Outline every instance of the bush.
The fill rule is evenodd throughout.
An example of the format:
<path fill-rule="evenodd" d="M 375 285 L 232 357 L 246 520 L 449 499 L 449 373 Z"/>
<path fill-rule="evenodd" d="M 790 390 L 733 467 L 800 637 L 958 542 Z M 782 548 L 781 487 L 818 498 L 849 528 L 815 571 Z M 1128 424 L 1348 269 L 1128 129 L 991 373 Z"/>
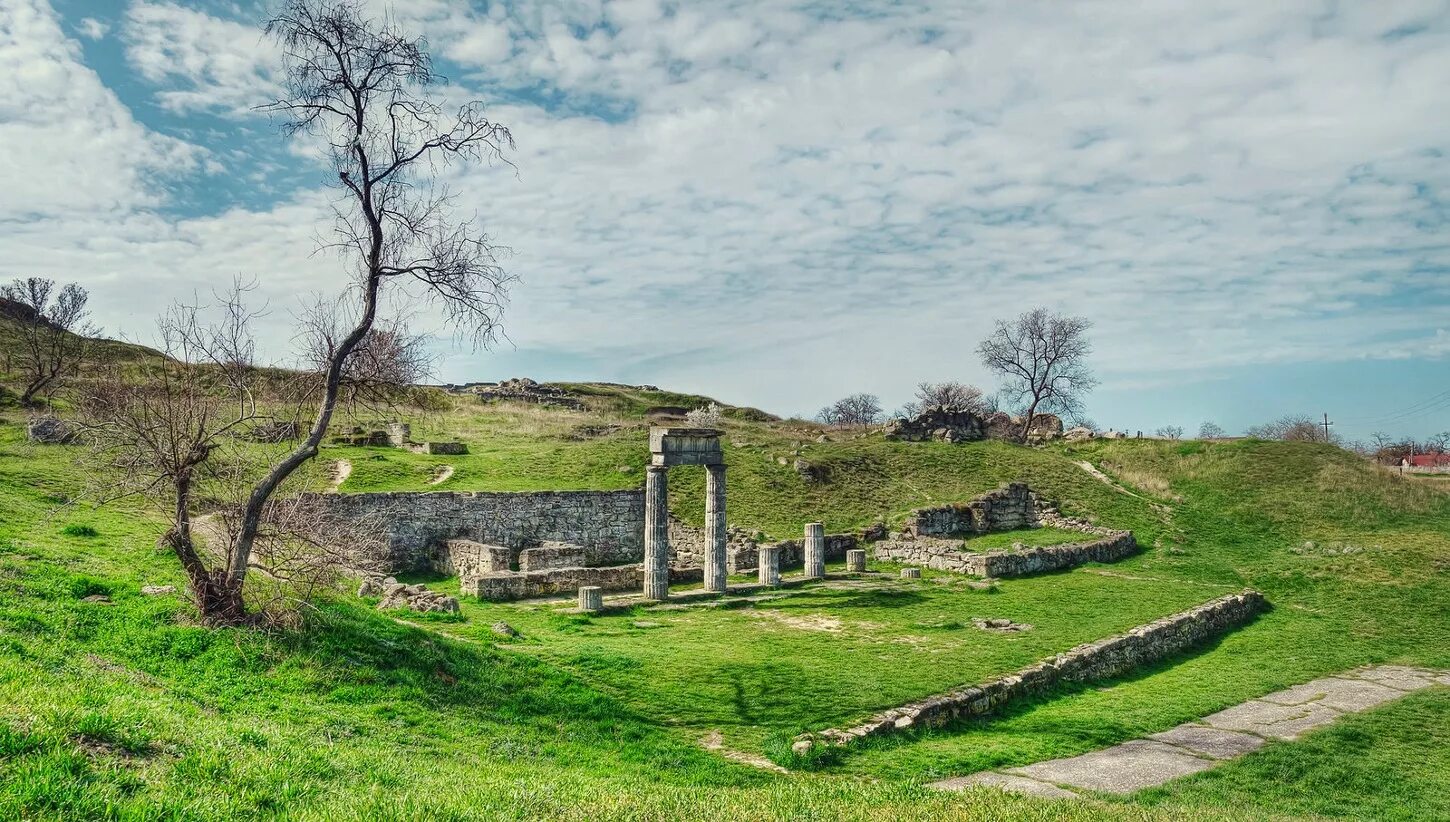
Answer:
<path fill-rule="evenodd" d="M 69 588 L 73 597 L 80 599 L 95 595 L 102 595 L 109 596 L 111 592 L 110 585 L 103 581 L 89 576 L 77 576 L 70 581 Z"/>
<path fill-rule="evenodd" d="M 721 408 L 718 403 L 712 402 L 706 406 L 689 411 L 686 415 L 686 420 L 691 427 L 700 428 L 712 428 L 718 426 L 721 420 L 722 414 Z"/>
<path fill-rule="evenodd" d="M 73 523 L 65 526 L 61 532 L 64 536 L 83 538 L 93 538 L 99 536 L 99 531 L 91 525 Z"/>

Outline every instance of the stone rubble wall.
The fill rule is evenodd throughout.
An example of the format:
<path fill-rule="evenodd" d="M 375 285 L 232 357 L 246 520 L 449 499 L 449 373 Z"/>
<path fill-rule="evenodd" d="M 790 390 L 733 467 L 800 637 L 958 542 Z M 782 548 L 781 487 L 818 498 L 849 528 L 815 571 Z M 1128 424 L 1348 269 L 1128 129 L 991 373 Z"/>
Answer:
<path fill-rule="evenodd" d="M 928 698 L 879 713 L 860 725 L 844 729 L 830 729 L 797 737 L 792 749 L 803 755 L 817 745 L 844 745 L 861 738 L 876 736 L 918 726 L 937 727 L 961 718 L 989 714 L 1012 702 L 1038 696 L 1061 683 L 1082 682 L 1118 676 L 1189 649 L 1247 623 L 1268 605 L 1261 592 L 1246 589 L 1096 642 L 1086 643 L 1010 675 Z"/>
<path fill-rule="evenodd" d="M 705 530 L 678 521 L 672 514 L 669 525 L 669 537 L 672 565 L 687 567 L 703 566 L 705 557 Z M 745 529 L 731 528 L 727 536 L 726 558 L 727 572 L 732 575 L 753 572 L 758 566 L 759 543 Z M 826 534 L 825 556 L 827 561 L 844 561 L 846 551 L 857 547 L 858 535 L 850 533 Z M 786 568 L 803 564 L 804 556 L 803 540 L 793 539 L 774 543 L 764 543 L 780 547 L 780 568 Z"/>
<path fill-rule="evenodd" d="M 1136 553 L 1137 545 L 1132 532 L 1120 531 L 1098 540 L 1018 550 L 971 553 L 963 551 L 960 542 L 936 538 L 909 540 L 889 540 L 877 543 L 874 548 L 876 559 L 981 577 L 1015 577 L 1074 567 L 1087 562 L 1114 562 Z"/>
<path fill-rule="evenodd" d="M 372 515 L 385 522 L 390 571 L 442 569 L 450 562 L 444 544 L 452 539 L 506 547 L 515 552 L 551 541 L 579 544 L 585 549 L 586 564 L 605 566 L 642 561 L 643 553 L 644 494 L 642 490 L 617 491 L 541 492 L 461 492 L 302 494 L 301 504 L 314 507 L 319 513 L 351 520 Z"/>
<path fill-rule="evenodd" d="M 606 591 L 639 591 L 643 585 L 644 573 L 641 563 L 615 566 L 560 568 L 539 571 L 491 573 L 460 578 L 460 588 L 462 593 L 490 601 L 505 601 L 576 593 L 581 586 L 596 586 Z M 670 584 L 698 582 L 703 580 L 703 569 L 670 568 Z"/>

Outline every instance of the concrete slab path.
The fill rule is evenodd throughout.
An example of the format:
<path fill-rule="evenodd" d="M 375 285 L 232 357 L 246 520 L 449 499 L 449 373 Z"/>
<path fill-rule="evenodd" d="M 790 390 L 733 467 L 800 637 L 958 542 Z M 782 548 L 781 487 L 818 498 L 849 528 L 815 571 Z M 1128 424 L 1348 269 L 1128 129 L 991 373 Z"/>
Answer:
<path fill-rule="evenodd" d="M 945 790 L 961 790 L 969 787 L 987 786 L 1018 793 L 1055 798 L 1077 798 L 1076 789 L 1126 794 L 1208 769 L 1223 761 L 1250 753 L 1271 739 L 1292 740 L 1309 731 L 1332 723 L 1344 714 L 1366 710 L 1434 685 L 1450 685 L 1450 672 L 1388 665 L 1363 668 L 1312 681 L 1247 702 L 1151 736 L 1090 753 L 1003 770 L 983 772 L 930 783 L 930 787 Z"/>

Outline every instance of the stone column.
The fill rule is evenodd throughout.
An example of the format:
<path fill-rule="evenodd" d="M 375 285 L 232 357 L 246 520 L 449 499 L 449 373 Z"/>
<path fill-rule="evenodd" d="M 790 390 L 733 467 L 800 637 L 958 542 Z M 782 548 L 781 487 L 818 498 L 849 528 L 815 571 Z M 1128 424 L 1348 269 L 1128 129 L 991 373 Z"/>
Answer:
<path fill-rule="evenodd" d="M 866 571 L 866 554 L 865 550 L 859 549 L 846 550 L 846 563 L 848 572 L 855 572 L 857 573 Z"/>
<path fill-rule="evenodd" d="M 921 569 L 917 567 L 902 568 L 900 574 L 901 578 L 910 579 L 921 579 Z"/>
<path fill-rule="evenodd" d="M 704 590 L 720 593 L 725 592 L 727 579 L 726 560 L 727 536 L 726 511 L 726 466 L 721 464 L 707 466 L 705 494 L 706 500 L 706 524 L 705 529 L 706 555 L 704 559 Z"/>
<path fill-rule="evenodd" d="M 643 580 L 643 595 L 646 600 L 663 600 L 668 598 L 669 574 L 669 556 L 667 467 L 651 465 L 646 467 Z"/>
<path fill-rule="evenodd" d="M 823 578 L 825 574 L 824 567 L 825 553 L 824 530 L 822 522 L 808 523 L 805 527 L 804 552 L 804 576 L 809 579 Z"/>
<path fill-rule="evenodd" d="M 779 562 L 780 550 L 778 545 L 772 544 L 758 546 L 758 582 L 764 585 L 776 586 L 780 584 Z"/>
<path fill-rule="evenodd" d="M 580 611 L 589 612 L 597 612 L 602 610 L 602 588 L 598 586 L 581 586 L 578 590 L 578 607 Z"/>

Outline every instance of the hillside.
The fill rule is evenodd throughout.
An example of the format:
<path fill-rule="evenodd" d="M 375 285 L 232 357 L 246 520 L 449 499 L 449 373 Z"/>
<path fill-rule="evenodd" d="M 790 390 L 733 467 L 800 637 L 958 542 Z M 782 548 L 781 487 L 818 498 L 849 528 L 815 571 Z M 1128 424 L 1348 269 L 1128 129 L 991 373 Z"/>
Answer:
<path fill-rule="evenodd" d="M 730 522 L 784 538 L 816 518 L 835 531 L 901 518 L 914 506 L 966 499 L 1003 481 L 1023 480 L 1061 502 L 1064 511 L 1136 532 L 1146 551 L 1116 564 L 1002 582 L 994 594 L 969 590 L 929 573 L 921 589 L 889 597 L 823 589 L 784 600 L 774 607 L 567 617 L 539 607 L 466 601 L 460 619 L 397 619 L 342 591 L 324 598 L 297 631 L 208 630 L 192 625 L 178 596 L 141 597 L 141 585 L 182 583 L 172 558 L 152 547 L 160 523 L 136 510 L 65 505 L 85 484 L 79 447 L 29 445 L 13 408 L 0 428 L 0 792 L 3 818 L 635 818 L 1083 819 L 1364 817 L 1414 819 L 1450 816 L 1450 691 L 1435 689 L 1201 774 L 1123 798 L 1066 803 L 981 791 L 941 795 L 921 783 L 955 773 L 1069 755 L 1149 733 L 1285 686 L 1373 661 L 1450 668 L 1450 496 L 1439 484 L 1405 482 L 1336 449 L 1302 443 L 1103 441 L 1030 449 L 999 443 L 890 443 L 875 433 L 827 432 L 804 422 L 725 419 Z M 641 483 L 650 407 L 703 403 L 704 398 L 621 387 L 574 385 L 585 412 L 451 399 L 447 409 L 412 420 L 415 439 L 462 439 L 472 452 L 456 458 L 329 444 L 321 460 L 348 460 L 353 470 L 340 490 L 633 488 Z M 779 774 L 732 762 L 700 745 L 712 732 L 732 749 L 775 759 L 789 735 L 1000 671 L 1247 585 L 1265 592 L 1274 610 L 1207 648 L 1098 686 L 1069 689 L 996 717 L 903 736 Z M 674 510 L 695 523 L 703 520 L 701 476 L 679 468 L 670 475 Z M 963 629 L 968 616 L 1005 616 L 1037 627 L 1014 637 Z M 821 469 L 826 481 L 808 481 L 794 468 L 797 457 Z M 829 617 L 845 625 L 840 631 L 793 629 Z M 523 636 L 502 640 L 489 627 L 504 619 Z M 428 585 L 456 592 L 456 581 L 429 578 Z"/>

